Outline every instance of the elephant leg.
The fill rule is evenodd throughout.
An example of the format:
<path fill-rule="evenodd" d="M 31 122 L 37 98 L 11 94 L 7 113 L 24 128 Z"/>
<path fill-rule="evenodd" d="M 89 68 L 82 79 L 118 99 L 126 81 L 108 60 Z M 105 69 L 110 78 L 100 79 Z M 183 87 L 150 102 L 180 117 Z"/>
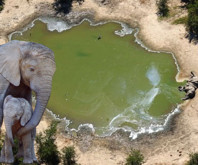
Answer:
<path fill-rule="evenodd" d="M 3 104 L 6 92 L 8 88 L 10 83 L 0 74 L 0 128 L 2 126 L 3 118 Z"/>
<path fill-rule="evenodd" d="M 190 99 L 189 96 L 184 96 L 186 97 L 182 98 L 182 100 L 186 100 Z"/>
<path fill-rule="evenodd" d="M 32 132 L 32 155 L 33 161 L 37 162 L 37 159 L 35 153 L 34 143 L 36 135 L 36 128 L 34 128 Z"/>
<path fill-rule="evenodd" d="M 22 138 L 23 145 L 24 155 L 23 163 L 28 164 L 33 163 L 32 152 L 32 138 L 31 133 L 27 133 L 29 134 L 24 135 Z"/>
<path fill-rule="evenodd" d="M 14 158 L 12 148 L 12 146 L 6 134 L 5 141 L 5 158 L 4 163 L 13 163 L 14 162 Z"/>
<path fill-rule="evenodd" d="M 195 95 L 195 93 L 187 93 L 184 98 L 181 99 L 184 100 L 193 99 Z"/>
<path fill-rule="evenodd" d="M 179 85 L 178 89 L 181 93 L 184 89 L 184 87 L 180 86 Z"/>
<path fill-rule="evenodd" d="M 20 139 L 18 146 L 18 150 L 16 156 L 18 158 L 22 158 L 23 156 L 24 151 L 23 150 L 23 144 L 21 140 Z"/>

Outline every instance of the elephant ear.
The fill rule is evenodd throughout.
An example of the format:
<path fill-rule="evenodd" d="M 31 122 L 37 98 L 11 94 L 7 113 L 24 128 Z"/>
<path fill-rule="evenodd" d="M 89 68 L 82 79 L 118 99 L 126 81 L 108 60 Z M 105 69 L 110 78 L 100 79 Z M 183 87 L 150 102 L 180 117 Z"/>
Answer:
<path fill-rule="evenodd" d="M 12 95 L 10 95 L 6 96 L 6 98 L 4 100 L 3 108 L 4 108 L 6 104 L 9 100 L 13 98 Z"/>
<path fill-rule="evenodd" d="M 32 115 L 32 108 L 30 104 L 24 99 L 20 98 L 22 99 L 19 99 L 21 103 L 21 107 L 23 108 L 23 114 L 20 121 L 21 126 L 25 126 L 26 124 L 30 119 Z"/>
<path fill-rule="evenodd" d="M 20 69 L 19 64 L 21 57 L 21 52 L 17 43 L 17 41 L 10 41 L 10 42 L 0 46 L 0 74 L 2 74 L 4 78 L 8 80 L 9 82 L 15 86 L 19 86 L 20 82 L 20 77 L 21 79 L 20 73 Z"/>

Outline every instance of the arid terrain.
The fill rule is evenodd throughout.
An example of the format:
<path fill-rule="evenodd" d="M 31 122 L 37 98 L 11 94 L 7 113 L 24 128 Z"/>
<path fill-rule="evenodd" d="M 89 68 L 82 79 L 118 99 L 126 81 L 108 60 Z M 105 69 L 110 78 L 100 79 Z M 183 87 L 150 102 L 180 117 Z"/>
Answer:
<path fill-rule="evenodd" d="M 91 134 L 86 136 L 80 133 L 72 136 L 59 132 L 57 139 L 57 144 L 61 150 L 62 146 L 70 145 L 74 145 L 76 149 L 78 162 L 82 165 L 107 165 L 124 164 L 130 148 L 140 149 L 145 157 L 145 165 L 163 164 L 170 165 L 174 164 L 179 165 L 183 165 L 189 158 L 189 153 L 194 152 L 198 152 L 197 139 L 198 141 L 198 101 L 197 96 L 192 100 L 185 102 L 181 108 L 181 112 L 170 124 L 170 129 L 160 133 L 149 135 L 144 135 L 135 140 L 131 141 L 128 137 L 127 133 L 122 132 L 112 135 L 112 137 L 102 138 L 95 137 Z M 133 27 L 137 27 L 140 28 L 139 39 L 148 47 L 154 50 L 173 52 L 179 65 L 180 70 L 177 76 L 177 81 L 181 81 L 188 78 L 192 70 L 198 75 L 198 57 L 197 59 L 198 46 L 193 43 L 189 43 L 189 41 L 186 37 L 186 31 L 184 25 L 173 25 L 172 21 L 186 14 L 185 10 L 180 8 L 181 5 L 180 0 L 172 0 L 169 5 L 171 9 L 171 16 L 165 19 L 159 19 L 157 12 L 156 0 L 108 0 L 104 1 L 98 0 L 85 0 L 82 4 L 74 3 L 71 11 L 72 12 L 65 16 L 58 14 L 57 17 L 67 17 L 67 19 L 78 19 L 78 17 L 89 16 L 95 21 L 114 20 L 125 22 Z M 0 14 L 0 44 L 6 43 L 8 40 L 7 36 L 12 32 L 21 28 L 28 24 L 35 18 L 39 16 L 56 15 L 52 8 L 52 4 L 54 0 L 26 0 L 15 1 L 13 0 L 6 0 L 5 3 L 4 9 Z M 47 112 L 37 128 L 38 132 L 44 130 L 49 124 L 50 120 Z"/>

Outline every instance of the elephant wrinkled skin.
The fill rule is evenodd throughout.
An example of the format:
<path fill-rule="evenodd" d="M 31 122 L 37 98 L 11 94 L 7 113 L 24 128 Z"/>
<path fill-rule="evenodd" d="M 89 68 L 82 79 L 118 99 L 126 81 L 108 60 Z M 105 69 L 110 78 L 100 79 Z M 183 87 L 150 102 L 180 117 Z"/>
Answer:
<path fill-rule="evenodd" d="M 5 98 L 3 108 L 4 120 L 6 131 L 6 135 L 3 147 L 1 151 L 1 155 L 0 160 L 1 163 L 12 163 L 14 162 L 14 158 L 12 148 L 12 146 L 14 146 L 13 136 L 15 136 L 18 130 L 27 123 L 30 119 L 32 115 L 33 111 L 31 106 L 28 102 L 28 101 L 22 98 L 15 98 L 10 95 Z M 33 161 L 37 161 L 34 150 L 34 143 L 35 135 L 30 132 L 23 136 L 19 137 L 19 148 L 17 155 L 17 156 L 22 157 L 24 157 L 23 162 L 23 163 L 27 164 L 28 163 L 33 163 Z"/>
<path fill-rule="evenodd" d="M 18 135 L 21 136 L 30 132 L 34 130 L 39 123 L 43 114 L 49 99 L 51 92 L 52 78 L 56 69 L 53 52 L 48 48 L 40 44 L 35 43 L 31 42 L 19 41 L 14 40 L 0 46 L 0 126 L 2 125 L 3 117 L 3 101 L 7 95 L 11 95 L 14 97 L 23 98 L 27 100 L 31 106 L 32 104 L 32 91 L 34 91 L 36 95 L 36 106 L 34 111 L 32 117 L 28 123 L 18 131 Z"/>

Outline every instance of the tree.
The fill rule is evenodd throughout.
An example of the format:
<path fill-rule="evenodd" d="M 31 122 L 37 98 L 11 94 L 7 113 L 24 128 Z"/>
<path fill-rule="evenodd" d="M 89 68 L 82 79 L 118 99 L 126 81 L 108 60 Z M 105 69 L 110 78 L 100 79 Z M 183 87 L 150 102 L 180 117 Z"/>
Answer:
<path fill-rule="evenodd" d="M 76 161 L 75 158 L 76 154 L 74 148 L 75 147 L 65 147 L 65 149 L 64 147 L 62 151 L 63 153 L 62 157 L 63 161 L 63 164 L 66 165 L 76 165 Z"/>
<path fill-rule="evenodd" d="M 144 157 L 140 152 L 139 150 L 131 150 L 130 154 L 129 155 L 126 160 L 126 164 L 124 165 L 142 165 L 144 162 Z"/>
<path fill-rule="evenodd" d="M 185 164 L 187 165 L 197 165 L 198 163 L 198 153 L 193 153 L 188 156 L 190 156 L 190 160 Z"/>
<path fill-rule="evenodd" d="M 159 16 L 166 17 L 167 17 L 169 13 L 169 9 L 167 4 L 168 0 L 159 0 L 158 4 L 157 2 L 158 8 L 158 13 L 161 15 Z"/>
<path fill-rule="evenodd" d="M 0 0 L 0 11 L 4 10 L 3 9 L 4 4 L 4 0 Z"/>
<path fill-rule="evenodd" d="M 197 0 L 181 0 L 181 2 L 189 4 L 191 3 L 191 4 L 195 2 Z"/>
<path fill-rule="evenodd" d="M 188 8 L 188 13 L 187 28 L 188 30 L 190 35 L 197 39 L 198 37 L 198 1 L 193 2 L 195 3 L 190 3 L 187 8 Z"/>
<path fill-rule="evenodd" d="M 57 145 L 55 143 L 55 138 L 57 130 L 57 127 L 58 121 L 53 121 L 48 129 L 43 132 L 45 133 L 40 133 L 36 138 L 36 142 L 38 145 L 38 152 L 37 150 L 38 159 L 40 163 L 44 163 L 48 165 L 58 165 L 60 162 L 60 153 L 57 148 Z"/>
<path fill-rule="evenodd" d="M 77 3 L 81 4 L 85 1 L 83 0 L 55 0 L 54 4 L 53 2 L 53 7 L 56 12 L 56 13 L 60 13 L 67 14 L 72 10 L 72 3 L 75 2 L 79 2 Z"/>

